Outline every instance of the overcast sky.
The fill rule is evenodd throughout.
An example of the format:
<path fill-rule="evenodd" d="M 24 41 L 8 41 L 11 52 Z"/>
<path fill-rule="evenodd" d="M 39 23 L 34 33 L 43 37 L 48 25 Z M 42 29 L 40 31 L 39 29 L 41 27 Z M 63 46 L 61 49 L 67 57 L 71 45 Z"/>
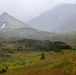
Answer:
<path fill-rule="evenodd" d="M 25 21 L 23 22 L 27 22 L 33 18 L 37 16 L 43 12 L 56 6 L 57 4 L 62 3 L 76 3 L 76 0 L 0 0 L 0 14 L 4 12 L 6 12 L 15 17 L 19 19 L 20 20 Z"/>

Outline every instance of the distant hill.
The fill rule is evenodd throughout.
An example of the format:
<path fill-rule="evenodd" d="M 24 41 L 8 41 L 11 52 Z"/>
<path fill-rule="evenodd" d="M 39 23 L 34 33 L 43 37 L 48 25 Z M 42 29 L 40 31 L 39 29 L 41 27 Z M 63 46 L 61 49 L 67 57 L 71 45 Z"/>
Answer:
<path fill-rule="evenodd" d="M 1 14 L 0 19 L 0 30 L 16 30 L 20 28 L 21 29 L 27 29 L 25 28 L 30 29 L 34 29 L 32 28 L 26 24 L 20 21 L 12 16 L 5 12 Z"/>
<path fill-rule="evenodd" d="M 48 39 L 54 35 L 55 35 L 55 33 L 51 33 L 43 31 L 40 31 L 31 27 L 28 25 L 20 21 L 12 16 L 5 12 L 2 14 L 1 13 L 0 20 L 0 36 L 1 34 L 0 38 L 2 38 L 5 42 L 5 38 L 7 41 L 12 39 L 12 40 L 24 38 L 31 39 L 40 39 L 41 40 Z M 2 40 L 1 39 L 1 41 L 2 41 Z"/>
<path fill-rule="evenodd" d="M 62 3 L 64 4 L 60 4 L 58 5 L 54 8 L 47 11 L 43 13 L 39 16 L 29 22 L 28 24 L 33 27 L 37 29 L 42 30 L 53 32 L 67 32 L 76 31 L 76 4 L 68 4 Z"/>
<path fill-rule="evenodd" d="M 39 40 L 46 40 L 57 41 L 61 41 L 65 42 L 69 44 L 76 44 L 76 32 L 74 31 L 75 32 L 65 33 L 56 33 L 44 31 L 42 31 L 35 29 L 24 23 L 15 18 L 7 13 L 4 12 L 0 17 L 0 42 L 10 42 L 22 39 L 32 39 L 36 40 L 34 39 Z"/>

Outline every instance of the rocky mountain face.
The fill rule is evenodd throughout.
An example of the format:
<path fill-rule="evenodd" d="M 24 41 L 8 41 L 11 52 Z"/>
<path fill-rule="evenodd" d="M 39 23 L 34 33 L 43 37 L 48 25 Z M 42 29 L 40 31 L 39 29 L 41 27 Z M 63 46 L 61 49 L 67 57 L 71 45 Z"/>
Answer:
<path fill-rule="evenodd" d="M 76 4 L 59 4 L 59 5 L 52 9 L 48 10 L 48 11 L 43 13 L 39 16 L 29 22 L 28 24 L 33 27 L 37 29 L 42 30 L 53 32 L 69 32 L 76 31 L 76 9 L 75 11 L 76 7 Z"/>
<path fill-rule="evenodd" d="M 8 13 L 4 12 L 0 17 L 0 29 L 5 30 L 12 30 L 22 28 L 31 28 L 31 27 L 24 23 L 9 15 Z"/>

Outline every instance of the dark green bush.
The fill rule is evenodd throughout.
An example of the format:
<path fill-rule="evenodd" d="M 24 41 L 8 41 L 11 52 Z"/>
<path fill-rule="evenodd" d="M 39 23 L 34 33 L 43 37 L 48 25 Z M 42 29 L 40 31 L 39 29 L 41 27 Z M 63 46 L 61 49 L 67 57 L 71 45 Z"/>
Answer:
<path fill-rule="evenodd" d="M 45 59 L 45 56 L 43 52 L 42 52 L 40 60 L 41 59 Z"/>

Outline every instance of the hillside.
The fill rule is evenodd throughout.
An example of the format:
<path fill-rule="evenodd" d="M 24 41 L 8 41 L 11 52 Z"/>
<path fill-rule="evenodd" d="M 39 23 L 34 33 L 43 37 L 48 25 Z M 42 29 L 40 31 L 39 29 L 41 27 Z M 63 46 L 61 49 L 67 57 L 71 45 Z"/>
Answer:
<path fill-rule="evenodd" d="M 65 3 L 67 4 L 64 3 L 62 4 L 60 4 L 55 7 L 54 8 L 47 11 L 43 13 L 34 19 L 29 22 L 28 24 L 33 27 L 37 29 L 42 30 L 53 32 L 67 32 L 76 31 L 75 27 L 76 29 L 76 20 L 75 22 L 76 16 L 76 9 L 75 11 L 76 7 L 76 4 L 69 4 Z"/>
<path fill-rule="evenodd" d="M 76 33 L 75 31 L 68 33 L 56 33 L 44 31 L 41 31 L 33 28 L 26 24 L 22 22 L 10 15 L 6 13 L 3 13 L 0 17 L 0 75 L 74 75 L 72 74 L 76 75 Z"/>
<path fill-rule="evenodd" d="M 16 40 L 22 39 L 26 38 L 24 39 L 32 39 L 36 40 L 34 39 L 39 40 L 46 40 L 57 41 L 61 41 L 65 42 L 69 44 L 76 44 L 76 32 L 64 33 L 56 33 L 50 32 L 42 31 L 35 29 L 24 23 L 15 18 L 7 13 L 4 12 L 0 17 L 0 42 L 17 41 Z"/>
<path fill-rule="evenodd" d="M 40 31 L 31 27 L 28 25 L 20 21 L 12 16 L 5 12 L 0 16 L 0 35 L 3 35 L 1 36 L 0 37 L 4 39 L 4 40 L 7 39 L 7 41 L 12 39 L 13 38 L 21 39 L 22 38 L 35 39 L 47 39 L 51 37 L 53 37 L 51 36 L 56 34 L 54 33 L 52 33 Z M 4 37 L 5 36 L 7 37 Z"/>

